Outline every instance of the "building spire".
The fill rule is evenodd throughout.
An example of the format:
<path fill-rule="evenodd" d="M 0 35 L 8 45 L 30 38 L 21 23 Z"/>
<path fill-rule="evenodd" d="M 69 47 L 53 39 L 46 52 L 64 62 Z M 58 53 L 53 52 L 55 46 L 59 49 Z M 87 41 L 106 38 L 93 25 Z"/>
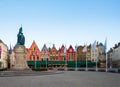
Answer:
<path fill-rule="evenodd" d="M 12 50 L 11 45 L 10 43 L 10 47 L 9 51 L 10 55 L 12 54 Z"/>

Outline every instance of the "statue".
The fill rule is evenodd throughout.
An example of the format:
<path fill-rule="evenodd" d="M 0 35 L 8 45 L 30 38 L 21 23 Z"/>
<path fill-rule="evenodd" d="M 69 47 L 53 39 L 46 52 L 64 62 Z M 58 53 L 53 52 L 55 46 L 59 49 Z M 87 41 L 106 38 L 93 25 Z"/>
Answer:
<path fill-rule="evenodd" d="M 22 32 L 22 26 L 19 30 L 19 33 L 17 35 L 17 45 L 24 45 L 25 43 L 25 38 Z"/>
<path fill-rule="evenodd" d="M 21 26 L 17 35 L 17 42 L 14 48 L 13 49 L 13 57 L 14 61 L 13 62 L 14 66 L 11 66 L 11 69 L 14 70 L 30 70 L 27 64 L 26 58 L 27 60 L 26 56 L 27 52 L 25 45 L 24 47 L 25 42 L 25 38 L 22 32 L 22 28 Z"/>

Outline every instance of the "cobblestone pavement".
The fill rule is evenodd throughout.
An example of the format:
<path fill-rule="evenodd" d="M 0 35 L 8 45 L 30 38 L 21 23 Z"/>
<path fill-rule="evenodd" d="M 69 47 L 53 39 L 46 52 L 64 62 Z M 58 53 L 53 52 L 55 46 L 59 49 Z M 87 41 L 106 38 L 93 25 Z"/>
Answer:
<path fill-rule="evenodd" d="M 33 75 L 25 76 L 27 75 L 17 76 L 10 76 L 0 77 L 0 87 L 120 87 L 120 74 L 118 73 L 114 73 L 98 72 L 92 72 L 88 71 L 90 72 L 82 71 L 61 71 L 63 72 L 59 71 L 50 71 L 46 72 L 37 72 L 38 73 L 39 73 L 38 75 L 34 75 L 36 72 L 31 72 L 32 74 Z M 22 72 L 16 72 L 20 74 Z M 9 73 L 11 73 L 10 71 Z"/>
<path fill-rule="evenodd" d="M 35 71 L 3 71 L 1 72 L 0 73 L 0 77 L 9 77 L 22 76 L 35 76 L 46 75 L 59 74 L 64 73 L 61 71 L 62 72 L 56 71 L 41 71 L 43 72 Z"/>

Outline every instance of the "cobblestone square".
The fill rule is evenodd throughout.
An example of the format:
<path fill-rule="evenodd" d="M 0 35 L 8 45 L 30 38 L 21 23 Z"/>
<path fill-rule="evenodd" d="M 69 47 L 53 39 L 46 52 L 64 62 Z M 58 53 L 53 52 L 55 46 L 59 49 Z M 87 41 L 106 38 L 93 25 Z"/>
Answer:
<path fill-rule="evenodd" d="M 118 73 L 114 73 L 98 72 L 93 72 L 87 71 L 89 72 L 81 71 L 54 71 L 52 72 L 40 72 L 41 74 L 34 76 L 36 75 L 26 76 L 16 76 L 0 77 L 0 87 L 120 87 L 120 83 L 119 82 L 120 78 L 120 74 Z M 49 73 L 51 74 L 48 74 Z"/>

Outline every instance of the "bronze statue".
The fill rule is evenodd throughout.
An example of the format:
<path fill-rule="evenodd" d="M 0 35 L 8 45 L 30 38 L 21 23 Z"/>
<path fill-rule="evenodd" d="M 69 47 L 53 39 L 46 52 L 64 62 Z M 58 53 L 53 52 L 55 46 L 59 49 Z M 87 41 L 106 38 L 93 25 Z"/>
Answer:
<path fill-rule="evenodd" d="M 17 35 L 17 45 L 24 45 L 25 43 L 25 38 L 22 32 L 22 27 L 20 27 L 19 32 Z"/>

